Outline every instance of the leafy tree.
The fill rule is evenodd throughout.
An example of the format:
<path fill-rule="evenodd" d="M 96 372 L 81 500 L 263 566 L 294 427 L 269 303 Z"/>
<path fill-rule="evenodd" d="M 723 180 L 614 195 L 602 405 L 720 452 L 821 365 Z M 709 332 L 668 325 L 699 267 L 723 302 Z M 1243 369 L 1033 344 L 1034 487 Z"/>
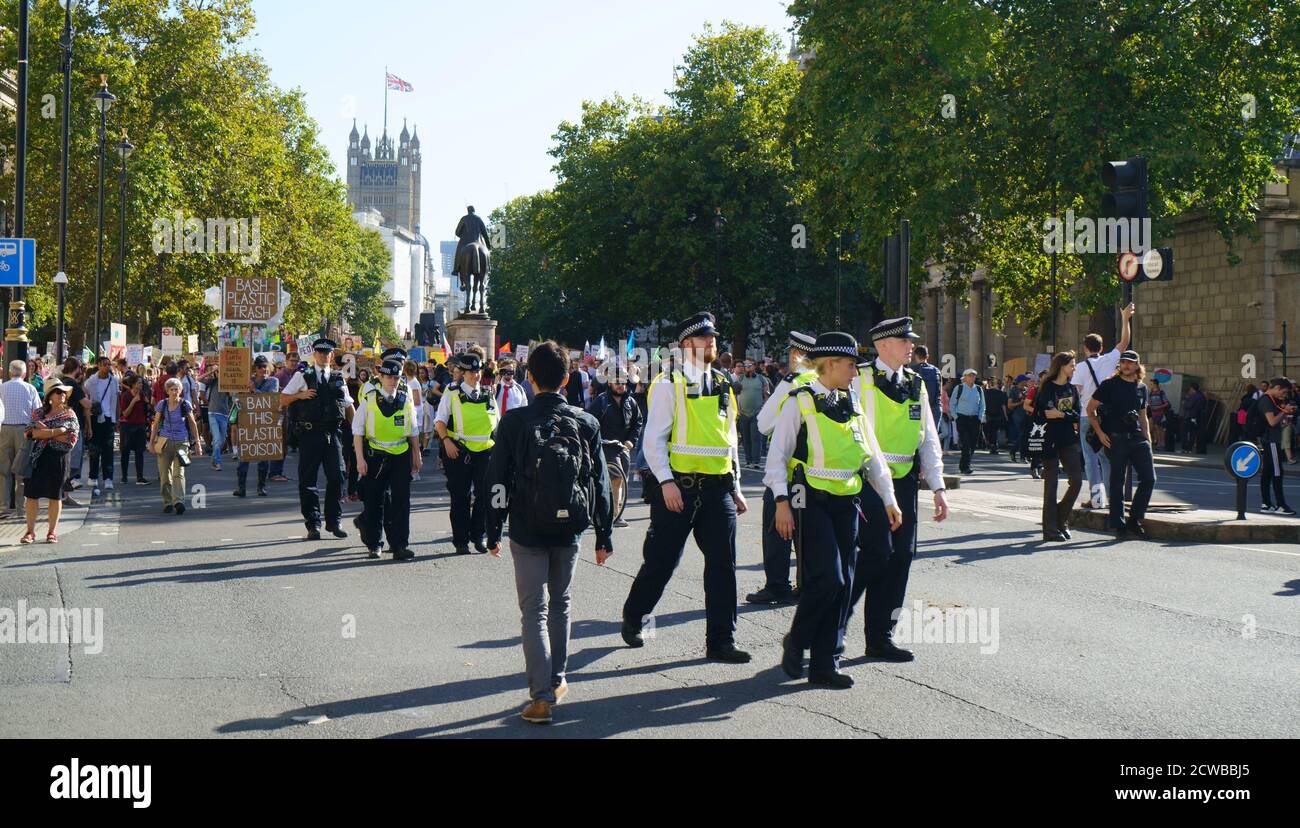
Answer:
<path fill-rule="evenodd" d="M 75 352 L 89 331 L 93 314 L 97 218 L 98 115 L 89 102 L 103 72 L 118 100 L 108 116 L 109 158 L 106 168 L 105 264 L 100 319 L 104 330 L 116 316 L 120 201 L 114 145 L 125 129 L 136 149 L 130 159 L 127 203 L 125 320 L 131 338 L 155 342 L 163 324 L 190 331 L 207 330 L 217 313 L 203 303 L 203 291 L 230 275 L 277 276 L 293 298 L 285 319 L 290 329 L 314 329 L 322 317 L 337 315 L 340 308 L 368 321 L 381 314 L 383 297 L 374 291 L 352 292 L 362 231 L 351 219 L 347 199 L 299 90 L 283 91 L 271 84 L 266 64 L 246 43 L 255 23 L 250 0 L 118 0 L 76 6 L 72 93 L 67 274 L 68 337 Z M 27 234 L 38 239 L 38 286 L 26 292 L 32 329 L 53 323 L 60 175 L 60 118 L 41 118 L 42 96 L 49 92 L 61 103 L 60 37 L 64 11 L 55 3 L 34 3 L 31 11 L 28 139 Z M 208 252 L 175 247 L 174 227 L 196 218 L 206 234 L 209 220 L 244 220 L 251 232 L 244 249 Z M 16 56 L 17 1 L 0 1 L 0 49 Z M 14 133 L 13 113 L 4 112 L 0 124 L 7 141 Z M 12 191 L 12 171 L 2 183 Z"/>
<path fill-rule="evenodd" d="M 1206 215 L 1233 249 L 1239 236 L 1255 232 L 1255 205 L 1261 186 L 1272 174 L 1284 135 L 1300 129 L 1300 4 L 1293 0 L 1196 3 L 1171 0 L 1000 0 L 875 4 L 796 0 L 791 6 L 804 47 L 815 50 L 792 121 L 801 169 L 815 189 L 814 211 L 826 222 L 850 215 L 873 251 L 901 214 L 912 219 L 913 278 L 926 260 L 948 265 L 947 287 L 959 294 L 976 267 L 985 267 L 995 288 L 1023 320 L 1040 323 L 1051 305 L 1047 286 L 1050 256 L 1043 251 L 1044 221 L 1072 209 L 1080 216 L 1098 216 L 1103 191 L 1099 163 L 1141 153 L 1149 159 L 1154 237 L 1168 238 L 1175 216 L 1190 212 Z M 1061 297 L 1089 312 L 1115 301 L 1114 255 L 1070 253 L 1061 257 Z M 1253 117 L 1243 118 L 1247 100 L 1253 100 Z"/>

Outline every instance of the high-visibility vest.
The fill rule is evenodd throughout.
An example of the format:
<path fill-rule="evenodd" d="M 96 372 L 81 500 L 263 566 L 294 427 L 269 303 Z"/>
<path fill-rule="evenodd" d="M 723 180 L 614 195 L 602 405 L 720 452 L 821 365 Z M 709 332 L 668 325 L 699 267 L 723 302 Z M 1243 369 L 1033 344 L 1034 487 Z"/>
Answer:
<path fill-rule="evenodd" d="M 498 414 L 490 394 L 479 402 L 470 402 L 462 389 L 458 388 L 451 398 L 451 429 L 450 434 L 457 442 L 463 442 L 471 452 L 481 452 L 490 450 L 494 444 L 493 436 L 498 420 Z"/>
<path fill-rule="evenodd" d="M 818 411 L 816 405 L 816 394 L 810 389 L 801 389 L 795 393 L 803 422 L 806 440 L 807 460 L 791 457 L 787 469 L 792 479 L 797 469 L 802 468 L 806 482 L 814 488 L 836 495 L 855 496 L 862 488 L 862 478 L 860 471 L 870 457 L 865 436 L 867 426 L 863 412 L 858 410 L 845 422 L 841 423 Z"/>
<path fill-rule="evenodd" d="M 404 404 L 390 415 L 384 415 L 379 405 L 380 393 L 372 393 L 367 396 L 365 403 L 370 413 L 369 421 L 371 433 L 367 435 L 368 444 L 373 450 L 399 456 L 410 449 L 407 427 L 404 417 L 410 415 L 410 407 Z"/>
<path fill-rule="evenodd" d="M 819 377 L 815 371 L 809 370 L 793 375 L 790 379 L 790 390 L 795 390 L 809 385 Z M 788 398 L 788 394 L 779 400 L 777 404 L 778 413 Z"/>
<path fill-rule="evenodd" d="M 688 397 L 686 377 L 679 371 L 674 371 L 671 378 L 674 396 L 674 412 L 669 448 L 670 467 L 676 472 L 687 474 L 726 474 L 732 472 L 731 457 L 737 445 L 736 416 L 738 405 L 729 384 L 709 396 Z M 725 392 L 727 403 L 725 413 L 721 404 Z M 714 375 L 711 380 L 717 390 L 718 376 Z"/>
<path fill-rule="evenodd" d="M 922 438 L 923 424 L 922 401 L 905 399 L 901 402 L 896 402 L 876 387 L 873 369 L 869 367 L 859 371 L 857 380 L 859 395 L 865 411 L 867 406 L 872 406 L 875 436 L 880 447 L 882 456 L 891 470 L 892 477 L 896 479 L 905 477 L 913 469 L 916 453 Z"/>

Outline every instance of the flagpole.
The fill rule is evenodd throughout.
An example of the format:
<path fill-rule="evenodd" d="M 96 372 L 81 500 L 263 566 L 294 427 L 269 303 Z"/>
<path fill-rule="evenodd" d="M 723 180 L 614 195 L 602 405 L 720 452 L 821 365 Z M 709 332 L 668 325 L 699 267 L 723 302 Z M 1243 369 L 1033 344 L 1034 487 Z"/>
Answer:
<path fill-rule="evenodd" d="M 386 137 L 388 107 L 388 70 L 386 65 L 385 70 L 385 84 L 384 107 L 384 112 L 383 135 Z"/>

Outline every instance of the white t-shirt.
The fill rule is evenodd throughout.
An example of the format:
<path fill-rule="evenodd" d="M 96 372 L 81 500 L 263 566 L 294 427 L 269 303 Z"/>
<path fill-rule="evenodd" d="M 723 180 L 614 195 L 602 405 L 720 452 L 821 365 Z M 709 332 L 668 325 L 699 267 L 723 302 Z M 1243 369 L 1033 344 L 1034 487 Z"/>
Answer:
<path fill-rule="evenodd" d="M 1097 386 L 1093 379 L 1094 371 L 1098 382 L 1103 382 L 1117 370 L 1121 352 L 1116 348 L 1109 352 L 1089 359 L 1078 361 L 1072 379 L 1072 384 L 1080 388 L 1079 392 L 1081 411 L 1086 416 L 1087 406 L 1096 390 Z M 1087 367 L 1090 363 L 1092 371 Z"/>

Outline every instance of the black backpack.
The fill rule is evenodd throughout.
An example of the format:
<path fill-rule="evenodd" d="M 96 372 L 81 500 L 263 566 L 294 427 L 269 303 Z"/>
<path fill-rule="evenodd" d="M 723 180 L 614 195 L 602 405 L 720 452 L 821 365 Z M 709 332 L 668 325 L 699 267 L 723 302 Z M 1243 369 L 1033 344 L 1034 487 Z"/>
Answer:
<path fill-rule="evenodd" d="M 578 534 L 591 525 L 591 513 L 594 500 L 593 477 L 593 463 L 581 434 L 579 420 L 573 415 L 558 410 L 532 427 L 525 450 L 522 472 L 524 496 L 513 501 L 527 511 L 526 523 L 539 533 L 554 534 Z"/>
<path fill-rule="evenodd" d="M 1263 396 L 1248 409 L 1243 429 L 1245 435 L 1254 440 L 1260 440 L 1265 436 L 1267 428 L 1267 422 L 1262 409 Z"/>

